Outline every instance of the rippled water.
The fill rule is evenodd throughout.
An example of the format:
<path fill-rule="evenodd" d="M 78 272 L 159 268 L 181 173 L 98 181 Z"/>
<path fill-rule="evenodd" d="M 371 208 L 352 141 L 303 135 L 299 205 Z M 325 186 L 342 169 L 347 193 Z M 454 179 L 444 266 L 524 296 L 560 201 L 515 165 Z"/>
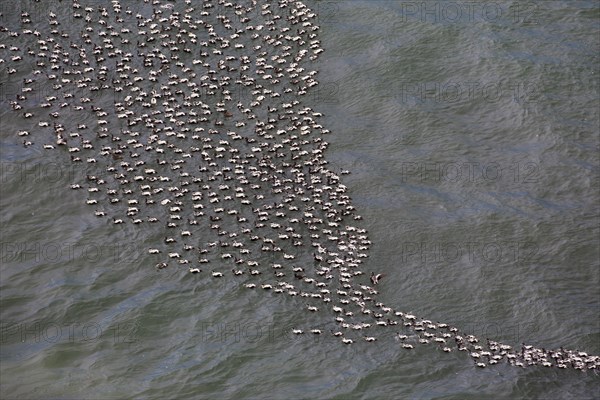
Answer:
<path fill-rule="evenodd" d="M 326 115 L 321 122 L 333 132 L 326 158 L 336 167 L 353 171 L 344 180 L 374 243 L 364 269 L 386 273 L 380 288 L 380 300 L 393 307 L 459 326 L 468 332 L 518 345 L 524 341 L 548 348 L 565 347 L 600 354 L 599 150 L 598 53 L 599 7 L 594 1 L 503 2 L 472 10 L 454 18 L 445 2 L 418 2 L 341 1 L 307 3 L 318 11 L 324 53 L 320 60 L 320 91 L 306 102 Z M 27 124 L 13 115 L 3 97 L 0 118 L 2 177 L 1 352 L 1 398 L 412 398 L 600 398 L 597 374 L 537 368 L 518 369 L 504 365 L 477 371 L 463 353 L 445 354 L 427 346 L 411 352 L 400 351 L 391 339 L 344 348 L 331 336 L 292 338 L 291 329 L 310 320 L 296 299 L 245 290 L 232 281 L 193 276 L 177 269 L 156 271 L 146 249 L 163 236 L 128 225 L 123 228 L 93 216 L 79 192 L 66 189 L 81 173 L 56 152 L 41 152 L 23 147 L 13 133 Z M 2 3 L 2 25 L 28 7 L 40 6 L 25 1 Z M 47 9 L 60 10 L 61 2 L 50 1 Z M 0 82 L 9 82 L 4 70 Z"/>

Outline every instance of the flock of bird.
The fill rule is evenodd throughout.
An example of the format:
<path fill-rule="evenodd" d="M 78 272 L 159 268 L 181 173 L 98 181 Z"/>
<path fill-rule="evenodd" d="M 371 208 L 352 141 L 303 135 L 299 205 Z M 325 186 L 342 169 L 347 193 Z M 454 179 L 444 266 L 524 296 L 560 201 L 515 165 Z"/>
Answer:
<path fill-rule="evenodd" d="M 330 314 L 337 327 L 330 332 L 315 327 L 295 328 L 293 334 L 331 334 L 345 344 L 377 341 L 384 329 L 392 329 L 399 348 L 410 350 L 422 344 L 433 344 L 445 352 L 465 351 L 479 367 L 502 363 L 523 367 L 534 365 L 594 371 L 600 366 L 600 358 L 579 351 L 542 349 L 522 344 L 519 348 L 461 333 L 458 328 L 390 308 L 375 299 L 383 274 L 364 272 L 363 263 L 372 244 L 340 176 L 350 172 L 332 170 L 324 156 L 329 132 L 319 122 L 322 115 L 308 106 L 318 82 L 314 63 L 322 52 L 316 13 L 300 1 L 215 0 L 175 2 L 160 0 L 129 2 L 124 8 L 119 0 L 86 6 L 74 0 L 59 13 L 50 12 L 37 20 L 24 9 L 15 28 L 0 27 L 0 67 L 5 67 L 10 82 L 20 82 L 20 91 L 7 101 L 15 117 L 24 117 L 26 128 L 14 133 L 25 147 L 60 151 L 81 167 L 81 179 L 70 187 L 79 191 L 98 217 L 111 217 L 114 224 L 164 225 L 164 237 L 147 252 L 156 257 L 156 268 L 184 268 L 194 274 L 206 274 L 213 279 L 235 279 L 249 290 L 262 290 L 297 297 L 309 313 Z"/>

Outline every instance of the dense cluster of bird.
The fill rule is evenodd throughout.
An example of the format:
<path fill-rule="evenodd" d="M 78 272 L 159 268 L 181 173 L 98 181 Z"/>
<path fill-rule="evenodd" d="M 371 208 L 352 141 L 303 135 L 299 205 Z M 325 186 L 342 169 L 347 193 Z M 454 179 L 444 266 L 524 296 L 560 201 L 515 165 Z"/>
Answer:
<path fill-rule="evenodd" d="M 322 115 L 308 106 L 318 81 L 314 64 L 322 51 L 316 13 L 300 1 L 215 0 L 174 2 L 160 0 L 129 2 L 124 8 L 119 0 L 88 6 L 74 0 L 59 13 L 50 12 L 38 21 L 24 10 L 17 28 L 0 28 L 0 66 L 5 66 L 10 82 L 21 82 L 20 91 L 8 101 L 15 115 L 27 120 L 26 128 L 15 133 L 25 147 L 62 151 L 82 168 L 81 180 L 70 187 L 87 193 L 87 202 L 99 217 L 109 216 L 114 224 L 156 224 L 164 226 L 164 237 L 147 252 L 156 257 L 156 268 L 184 268 L 194 274 L 206 274 L 215 279 L 230 276 L 246 288 L 299 297 L 309 313 L 330 313 L 337 327 L 330 333 L 344 344 L 376 341 L 383 329 L 393 329 L 400 348 L 409 349 L 430 342 L 445 352 L 466 351 L 479 367 L 505 362 L 522 367 L 533 365 L 586 370 L 599 368 L 600 358 L 576 351 L 539 349 L 524 345 L 519 349 L 489 340 L 484 342 L 447 324 L 431 321 L 387 307 L 375 298 L 382 274 L 365 274 L 362 267 L 371 243 L 340 176 L 349 171 L 334 172 L 324 158 L 329 131 L 318 122 Z M 314 327 L 293 329 L 293 334 L 324 334 L 326 330 Z"/>

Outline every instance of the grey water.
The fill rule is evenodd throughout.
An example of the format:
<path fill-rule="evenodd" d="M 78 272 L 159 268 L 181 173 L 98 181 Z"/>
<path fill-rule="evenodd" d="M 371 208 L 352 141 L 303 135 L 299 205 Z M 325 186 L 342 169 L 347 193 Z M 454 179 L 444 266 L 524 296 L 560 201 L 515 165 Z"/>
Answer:
<path fill-rule="evenodd" d="M 493 2 L 311 1 L 306 3 L 319 14 L 320 39 L 325 50 L 318 62 L 320 89 L 306 102 L 325 115 L 320 122 L 332 132 L 326 158 L 334 168 L 351 170 L 343 179 L 373 243 L 364 269 L 385 274 L 379 288 L 382 303 L 460 327 L 466 332 L 519 346 L 523 341 L 547 348 L 570 348 L 600 354 L 600 113 L 599 94 L 600 6 L 594 1 Z M 191 275 L 184 269 L 156 270 L 147 250 L 158 239 L 154 233 L 127 224 L 124 228 L 95 217 L 79 192 L 68 189 L 78 173 L 61 154 L 24 148 L 15 132 L 28 126 L 8 109 L 6 95 L 10 80 L 3 69 L 0 78 L 4 88 L 0 116 L 1 207 L 0 330 L 0 397 L 4 399 L 238 398 L 441 399 L 585 399 L 600 398 L 599 377 L 593 372 L 536 368 L 517 369 L 504 364 L 477 370 L 463 353 L 443 353 L 427 346 L 406 353 L 389 339 L 347 347 L 328 336 L 294 337 L 290 330 L 310 319 L 295 299 L 242 289 L 232 282 Z M 63 1 L 44 2 L 2 1 L 0 25 L 9 25 L 23 10 L 60 11 Z"/>

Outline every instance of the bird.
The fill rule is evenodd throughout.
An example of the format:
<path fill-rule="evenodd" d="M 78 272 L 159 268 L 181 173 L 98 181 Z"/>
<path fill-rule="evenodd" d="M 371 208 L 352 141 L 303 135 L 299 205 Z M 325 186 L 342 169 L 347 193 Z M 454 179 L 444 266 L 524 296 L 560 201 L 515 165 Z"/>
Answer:
<path fill-rule="evenodd" d="M 383 274 L 379 273 L 380 274 L 376 274 L 373 272 L 371 272 L 370 279 L 373 285 L 377 285 L 382 277 L 383 277 Z"/>

